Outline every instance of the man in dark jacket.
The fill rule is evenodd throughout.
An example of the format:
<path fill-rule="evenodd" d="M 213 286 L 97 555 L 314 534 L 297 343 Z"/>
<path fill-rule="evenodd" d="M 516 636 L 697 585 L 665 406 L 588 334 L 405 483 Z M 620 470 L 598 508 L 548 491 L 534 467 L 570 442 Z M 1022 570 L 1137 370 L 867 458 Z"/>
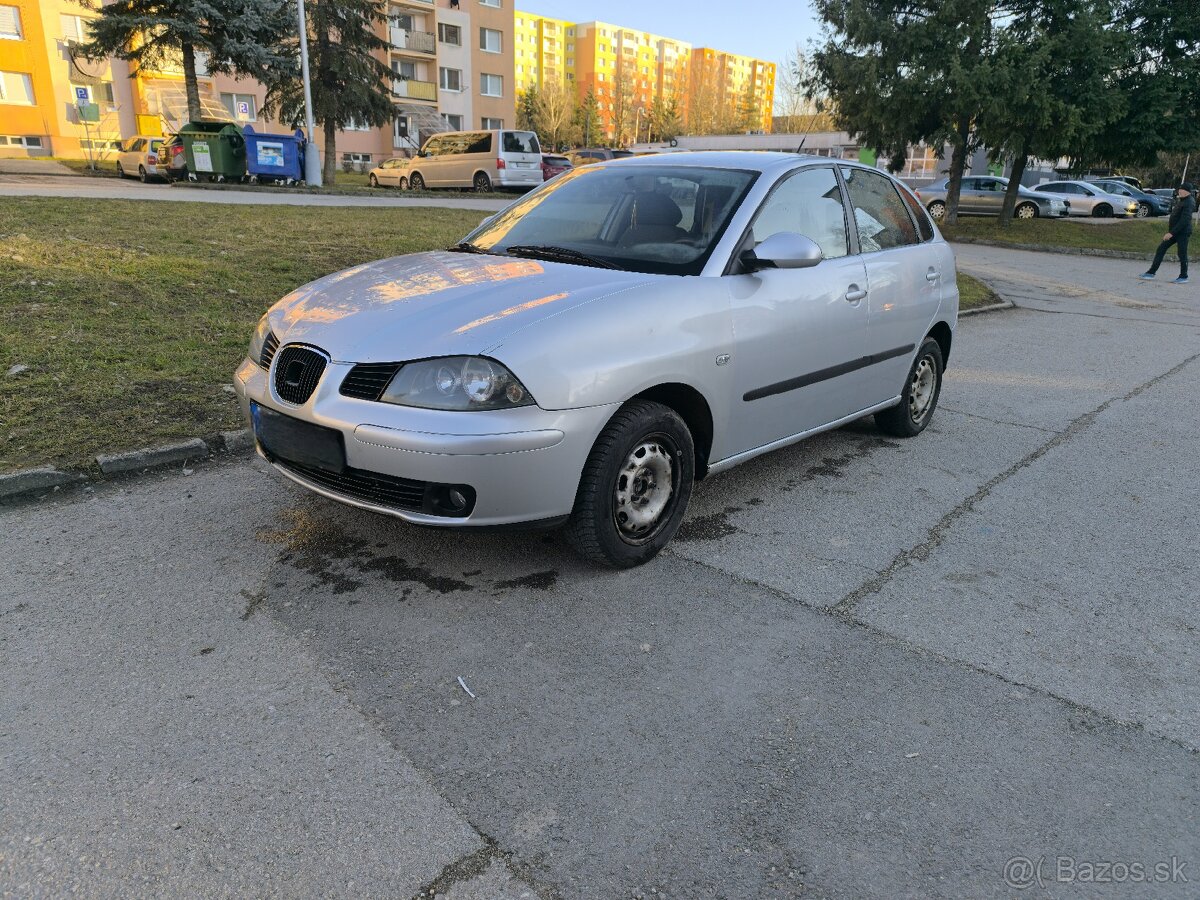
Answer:
<path fill-rule="evenodd" d="M 1188 284 L 1188 242 L 1193 229 L 1193 216 L 1196 210 L 1195 187 L 1191 182 L 1184 182 L 1178 190 L 1177 195 L 1178 199 L 1169 219 L 1168 232 L 1158 247 L 1151 268 L 1140 277 L 1144 279 L 1153 279 L 1164 258 L 1166 251 L 1172 244 L 1176 245 L 1180 263 L 1180 276 L 1172 283 L 1181 284 Z"/>

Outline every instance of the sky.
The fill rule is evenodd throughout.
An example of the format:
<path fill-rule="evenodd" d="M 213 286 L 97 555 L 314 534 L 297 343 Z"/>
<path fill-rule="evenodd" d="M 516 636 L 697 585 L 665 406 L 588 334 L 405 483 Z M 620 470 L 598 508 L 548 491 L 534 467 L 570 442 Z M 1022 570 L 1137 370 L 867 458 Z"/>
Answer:
<path fill-rule="evenodd" d="M 819 35 L 819 28 L 808 0 L 785 0 L 781 3 L 730 2 L 670 0 L 604 0 L 516 0 L 516 10 L 579 22 L 599 20 L 684 41 L 696 46 L 704 46 L 779 63 L 799 42 L 803 44 Z"/>

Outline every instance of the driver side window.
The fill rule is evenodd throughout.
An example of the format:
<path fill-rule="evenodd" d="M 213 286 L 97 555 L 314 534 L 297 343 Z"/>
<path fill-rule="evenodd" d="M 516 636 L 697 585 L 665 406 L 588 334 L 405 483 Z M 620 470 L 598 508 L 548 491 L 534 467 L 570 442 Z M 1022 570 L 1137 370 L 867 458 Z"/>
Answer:
<path fill-rule="evenodd" d="M 756 246 L 768 237 L 781 232 L 799 233 L 811 239 L 820 246 L 826 258 L 836 258 L 848 255 L 848 246 L 845 213 L 840 188 L 832 167 L 820 167 L 801 170 L 779 185 L 760 210 L 752 228 L 754 242 Z"/>

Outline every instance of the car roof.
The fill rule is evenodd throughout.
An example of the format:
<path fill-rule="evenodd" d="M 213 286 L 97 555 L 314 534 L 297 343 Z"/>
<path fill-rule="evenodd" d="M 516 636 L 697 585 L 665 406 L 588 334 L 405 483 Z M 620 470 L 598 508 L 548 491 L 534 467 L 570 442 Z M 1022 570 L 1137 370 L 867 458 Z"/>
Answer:
<path fill-rule="evenodd" d="M 703 167 L 739 169 L 770 173 L 794 167 L 802 163 L 836 163 L 876 171 L 880 170 L 849 160 L 836 160 L 816 155 L 770 151 L 686 151 L 663 157 L 657 155 L 637 156 L 605 161 L 606 166 L 644 166 Z"/>

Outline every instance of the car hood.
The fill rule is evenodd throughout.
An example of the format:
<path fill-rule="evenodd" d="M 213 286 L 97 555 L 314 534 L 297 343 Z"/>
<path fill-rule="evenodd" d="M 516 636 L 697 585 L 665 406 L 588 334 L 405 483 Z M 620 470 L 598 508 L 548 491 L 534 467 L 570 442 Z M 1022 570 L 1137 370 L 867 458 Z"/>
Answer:
<path fill-rule="evenodd" d="M 443 355 L 482 354 L 519 329 L 578 306 L 648 282 L 660 276 L 509 257 L 440 251 L 390 258 L 347 269 L 305 285 L 280 300 L 270 311 L 270 325 L 281 343 L 308 343 L 323 349 L 337 362 L 387 362 Z"/>

